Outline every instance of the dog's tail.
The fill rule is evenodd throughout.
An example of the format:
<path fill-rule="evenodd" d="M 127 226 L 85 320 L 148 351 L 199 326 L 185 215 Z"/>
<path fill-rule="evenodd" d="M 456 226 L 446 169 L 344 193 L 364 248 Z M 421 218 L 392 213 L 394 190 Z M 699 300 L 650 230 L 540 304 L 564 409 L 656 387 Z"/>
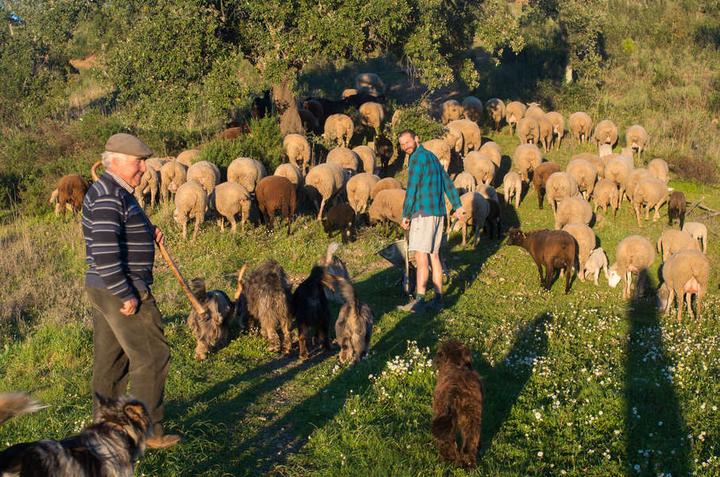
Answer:
<path fill-rule="evenodd" d="M 0 452 L 0 476 L 6 476 L 19 475 L 22 471 L 22 463 L 26 453 L 38 444 L 33 442 L 34 443 L 22 443 L 14 445 Z"/>
<path fill-rule="evenodd" d="M 6 421 L 16 416 L 35 412 L 45 407 L 26 394 L 22 393 L 0 393 L 0 425 Z"/>

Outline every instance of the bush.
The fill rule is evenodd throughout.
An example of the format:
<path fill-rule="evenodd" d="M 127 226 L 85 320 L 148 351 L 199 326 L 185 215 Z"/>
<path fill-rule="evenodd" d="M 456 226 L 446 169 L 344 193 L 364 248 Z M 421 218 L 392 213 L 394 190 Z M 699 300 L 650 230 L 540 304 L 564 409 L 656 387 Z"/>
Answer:
<path fill-rule="evenodd" d="M 442 136 L 444 132 L 443 126 L 438 122 L 431 118 L 427 109 L 419 104 L 416 104 L 406 108 L 400 109 L 400 117 L 392 129 L 390 136 L 392 140 L 396 139 L 398 134 L 404 130 L 409 129 L 414 130 L 421 141 L 425 141 Z"/>
<path fill-rule="evenodd" d="M 667 161 L 671 170 L 686 179 L 708 184 L 714 184 L 718 183 L 718 167 L 716 163 L 710 160 L 689 156 L 673 155 Z"/>

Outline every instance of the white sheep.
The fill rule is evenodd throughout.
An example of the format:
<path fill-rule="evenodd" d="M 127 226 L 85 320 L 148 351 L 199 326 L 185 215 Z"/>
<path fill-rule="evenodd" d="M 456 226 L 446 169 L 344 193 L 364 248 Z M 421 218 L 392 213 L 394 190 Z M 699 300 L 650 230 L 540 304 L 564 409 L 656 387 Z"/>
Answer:
<path fill-rule="evenodd" d="M 568 119 L 568 127 L 573 137 L 575 144 L 588 142 L 592 129 L 593 124 L 592 119 L 587 113 L 580 111 L 581 112 L 576 112 L 570 115 Z"/>
<path fill-rule="evenodd" d="M 377 157 L 376 151 L 371 147 L 366 145 L 359 145 L 351 150 L 359 157 L 362 168 L 362 171 L 372 174 L 375 174 L 376 171 Z"/>
<path fill-rule="evenodd" d="M 453 182 L 459 194 L 463 194 L 467 192 L 475 192 L 477 184 L 475 179 L 473 175 L 467 172 L 463 171 L 456 175 Z"/>
<path fill-rule="evenodd" d="M 354 129 L 354 125 L 352 119 L 348 116 L 344 114 L 333 114 L 328 116 L 324 125 L 324 139 L 331 142 L 335 142 L 339 145 L 347 148 L 353 135 Z"/>
<path fill-rule="evenodd" d="M 289 162 L 299 167 L 302 172 L 305 173 L 310 163 L 311 150 L 310 145 L 305 136 L 298 134 L 288 134 L 283 139 L 283 149 L 284 153 L 287 157 Z"/>
<path fill-rule="evenodd" d="M 471 240 L 474 244 L 478 244 L 481 229 L 483 228 L 486 220 L 490 212 L 490 206 L 486 198 L 477 192 L 468 192 L 460 196 L 461 204 L 466 213 L 462 219 L 455 221 L 451 223 L 450 230 L 454 231 L 461 230 L 462 234 L 462 241 L 461 246 L 465 247 L 467 243 L 467 231 L 468 225 L 472 225 L 471 236 Z M 446 197 L 446 205 L 448 220 L 450 215 L 451 205 Z"/>
<path fill-rule="evenodd" d="M 367 210 L 371 195 L 373 189 L 380 179 L 375 175 L 366 172 L 355 175 L 348 180 L 346 187 L 348 202 L 357 215 L 364 214 Z"/>
<path fill-rule="evenodd" d="M 520 144 L 515 150 L 512 157 L 513 168 L 519 173 L 524 182 L 528 182 L 529 178 L 529 172 L 535 169 L 542 161 L 542 154 L 539 148 L 533 144 Z"/>
<path fill-rule="evenodd" d="M 326 202 L 332 198 L 343 186 L 345 181 L 345 176 L 342 167 L 336 164 L 330 163 L 324 163 L 312 167 L 305 178 L 305 187 L 311 191 L 316 191 L 319 195 L 321 199 L 317 218 L 318 222 L 322 219 L 322 215 Z"/>
<path fill-rule="evenodd" d="M 516 128 L 518 121 L 524 117 L 527 109 L 527 107 L 524 103 L 517 101 L 512 102 L 508 103 L 505 109 L 505 118 L 507 123 L 510 127 L 511 135 L 513 132 L 513 128 Z"/>
<path fill-rule="evenodd" d="M 477 183 L 490 184 L 494 178 L 496 168 L 490 157 L 478 151 L 472 151 L 467 155 L 463 161 L 464 171 L 468 172 L 473 175 Z"/>
<path fill-rule="evenodd" d="M 134 194 L 140 206 L 144 208 L 144 196 L 149 193 L 151 197 L 150 202 L 151 208 L 156 204 L 161 192 L 161 187 L 160 185 L 161 179 L 160 170 L 163 165 L 171 160 L 167 158 L 150 158 L 145 161 L 146 169 L 141 177 L 140 183 L 135 189 Z"/>
<path fill-rule="evenodd" d="M 227 180 L 242 185 L 249 192 L 254 192 L 257 184 L 261 179 L 267 176 L 267 172 L 264 165 L 259 161 L 251 158 L 241 157 L 232 161 L 229 165 L 227 171 Z"/>
<path fill-rule="evenodd" d="M 605 144 L 613 146 L 617 143 L 618 135 L 617 126 L 610 120 L 606 119 L 599 122 L 596 126 L 594 132 L 594 139 L 597 145 Z"/>
<path fill-rule="evenodd" d="M 514 199 L 514 204 L 516 209 L 519 207 L 522 194 L 522 180 L 519 174 L 515 171 L 510 171 L 503 177 L 503 193 L 506 203 L 511 203 Z"/>
<path fill-rule="evenodd" d="M 361 162 L 360 157 L 352 150 L 342 146 L 332 149 L 328 154 L 326 160 L 327 163 L 335 164 L 345 169 L 353 171 L 353 173 L 359 171 Z"/>
<path fill-rule="evenodd" d="M 584 153 L 575 154 L 571 157 L 571 161 L 578 159 L 582 159 L 587 161 L 594 165 L 596 169 L 598 179 L 605 177 L 605 162 L 596 154 L 584 152 Z"/>
<path fill-rule="evenodd" d="M 593 281 L 596 286 L 599 286 L 598 280 L 600 271 L 602 270 L 606 279 L 609 277 L 608 268 L 608 260 L 604 251 L 600 246 L 591 252 L 580 275 L 585 279 L 587 279 L 589 275 L 593 277 Z"/>
<path fill-rule="evenodd" d="M 188 167 L 176 160 L 172 161 L 169 161 L 161 166 L 160 173 L 161 200 L 164 202 L 168 201 L 170 194 L 175 194 L 180 185 L 184 184 L 187 179 L 187 171 Z"/>
<path fill-rule="evenodd" d="M 465 119 L 460 119 L 449 122 L 447 125 L 448 130 L 458 132 L 462 135 L 463 143 L 463 148 L 462 152 L 464 157 L 470 151 L 479 149 L 481 145 L 482 135 L 479 127 L 475 122 Z"/>
<path fill-rule="evenodd" d="M 468 96 L 462 101 L 463 115 L 464 118 L 474 122 L 479 123 L 483 115 L 483 104 L 481 100 L 476 97 L 472 96 Z"/>
<path fill-rule="evenodd" d="M 193 164 L 188 168 L 186 176 L 188 182 L 189 181 L 194 180 L 201 184 L 208 196 L 212 193 L 216 185 L 220 182 L 221 178 L 220 171 L 216 164 L 206 161 L 201 161 Z"/>
<path fill-rule="evenodd" d="M 197 157 L 199 156 L 200 152 L 198 149 L 188 149 L 190 150 L 185 150 L 181 152 L 181 153 L 177 155 L 176 160 L 177 161 L 182 164 L 189 168 Z"/>
<path fill-rule="evenodd" d="M 551 142 L 553 142 L 556 147 L 556 150 L 559 150 L 561 143 L 563 137 L 565 132 L 565 122 L 564 118 L 561 113 L 554 111 L 545 113 L 545 118 L 551 122 L 552 128 L 552 135 Z"/>
<path fill-rule="evenodd" d="M 642 153 L 647 147 L 649 139 L 649 135 L 643 126 L 636 124 L 627 128 L 625 136 L 626 138 L 626 146 L 637 152 L 640 157 L 642 157 Z"/>
<path fill-rule="evenodd" d="M 374 200 L 379 192 L 383 190 L 394 189 L 403 189 L 402 185 L 399 181 L 392 177 L 387 177 L 380 180 L 373 188 L 371 194 L 371 198 Z"/>
<path fill-rule="evenodd" d="M 619 155 L 612 155 L 608 159 L 605 166 L 605 178 L 609 179 L 616 183 L 619 187 L 620 201 L 624 200 L 625 192 L 630 174 L 634 168 L 632 163 L 632 159 Z"/>
<path fill-rule="evenodd" d="M 431 152 L 436 156 L 443 167 L 446 172 L 451 162 L 451 148 L 449 144 L 443 139 L 433 139 L 426 141 L 422 144 L 424 148 Z"/>
<path fill-rule="evenodd" d="M 492 161 L 498 169 L 501 168 L 502 160 L 502 154 L 500 146 L 496 143 L 492 141 L 488 141 L 480 147 L 479 152 L 483 153 L 490 157 Z"/>
<path fill-rule="evenodd" d="M 669 180 L 669 167 L 666 161 L 662 159 L 658 158 L 654 158 L 648 163 L 647 168 L 654 177 L 662 181 L 667 184 Z"/>
<path fill-rule="evenodd" d="M 489 120 L 493 122 L 496 131 L 499 130 L 500 124 L 505 117 L 505 103 L 501 100 L 497 98 L 491 98 L 486 101 L 485 106 L 485 110 Z"/>
<path fill-rule="evenodd" d="M 645 168 L 634 168 L 630 173 L 626 182 L 625 195 L 632 204 L 635 189 L 642 179 L 655 177 Z"/>
<path fill-rule="evenodd" d="M 632 285 L 632 273 L 638 274 L 639 278 L 638 283 L 638 289 L 642 289 L 647 276 L 647 271 L 653 263 L 655 258 L 655 249 L 648 239 L 639 235 L 632 235 L 621 240 L 617 246 L 615 263 L 611 265 L 608 275 L 608 283 L 610 287 L 615 288 L 622 278 L 624 280 L 623 293 L 623 300 L 630 297 Z"/>
<path fill-rule="evenodd" d="M 681 323 L 683 305 L 686 304 L 692 319 L 696 319 L 692 309 L 692 295 L 696 295 L 697 319 L 701 320 L 702 310 L 702 299 L 707 290 L 710 271 L 710 262 L 706 256 L 697 250 L 685 250 L 675 254 L 666 261 L 662 268 L 662 274 L 663 284 L 659 290 L 660 306 L 668 314 L 677 295 L 678 309 L 677 320 Z"/>
<path fill-rule="evenodd" d="M 275 171 L 273 175 L 287 178 L 290 182 L 300 188 L 303 184 L 303 177 L 300 169 L 297 165 L 290 163 L 283 163 L 278 166 Z"/>
<path fill-rule="evenodd" d="M 540 137 L 540 128 L 538 122 L 535 118 L 525 117 L 519 120 L 517 124 L 516 132 L 521 144 L 538 144 Z"/>
<path fill-rule="evenodd" d="M 666 184 L 659 180 L 652 178 L 646 178 L 641 180 L 634 190 L 633 199 L 632 203 L 637 217 L 638 226 L 641 226 L 641 209 L 645 205 L 646 221 L 648 218 L 650 208 L 654 208 L 653 221 L 657 221 L 660 217 L 659 212 L 659 208 L 668 201 L 668 190 Z"/>
<path fill-rule="evenodd" d="M 660 253 L 664 262 L 672 255 L 682 250 L 696 250 L 700 251 L 700 245 L 696 239 L 688 232 L 675 229 L 666 229 L 661 234 L 656 245 L 658 253 Z"/>
<path fill-rule="evenodd" d="M 386 189 L 377 193 L 368 211 L 370 224 L 374 224 L 381 221 L 386 222 L 390 221 L 401 225 L 403 204 L 405 199 L 406 191 L 401 189 Z"/>
<path fill-rule="evenodd" d="M 577 196 L 565 198 L 559 202 L 555 215 L 555 229 L 559 230 L 568 224 L 582 224 L 587 225 L 591 222 L 593 215 L 592 207 L 588 202 L 581 197 Z"/>
<path fill-rule="evenodd" d="M 567 198 L 576 196 L 578 193 L 578 189 L 577 184 L 572 176 L 565 172 L 555 172 L 548 177 L 545 187 L 546 193 L 546 198 L 554 213 L 557 213 L 558 203 Z"/>
<path fill-rule="evenodd" d="M 698 222 L 685 222 L 682 230 L 687 232 L 696 240 L 701 244 L 702 252 L 707 254 L 708 231 L 706 225 Z"/>
<path fill-rule="evenodd" d="M 182 227 L 182 232 L 183 238 L 187 238 L 187 222 L 191 219 L 195 219 L 194 233 L 193 231 L 192 240 L 196 239 L 200 226 L 204 220 L 208 207 L 208 195 L 203 185 L 198 180 L 190 179 L 179 187 L 175 196 L 175 208 L 173 213 L 173 217 L 176 223 Z"/>
<path fill-rule="evenodd" d="M 446 129 L 445 133 L 442 138 L 450 150 L 462 156 L 464 153 L 464 139 L 461 131 L 457 129 Z"/>
<path fill-rule="evenodd" d="M 532 102 L 533 103 L 528 103 L 526 112 L 524 117 L 528 117 L 533 118 L 537 120 L 544 117 L 545 113 L 538 103 Z"/>
<path fill-rule="evenodd" d="M 570 223 L 563 226 L 562 230 L 568 233 L 574 237 L 578 245 L 578 256 L 579 266 L 578 270 L 584 270 L 585 264 L 589 257 L 591 252 L 595 248 L 596 242 L 596 237 L 594 231 L 588 225 L 580 223 Z M 580 272 L 577 277 L 582 281 L 584 281 L 584 275 Z"/>
<path fill-rule="evenodd" d="M 457 100 L 451 99 L 443 102 L 442 107 L 442 112 L 441 121 L 443 125 L 447 125 L 448 123 L 452 121 L 461 119 L 463 116 L 463 107 Z"/>
<path fill-rule="evenodd" d="M 235 218 L 239 213 L 241 216 L 241 229 L 243 230 L 249 215 L 251 204 L 251 197 L 247 190 L 241 185 L 237 183 L 228 181 L 220 184 L 214 190 L 214 194 L 215 210 L 219 213 L 218 224 L 223 232 L 226 218 L 231 224 L 231 231 L 236 233 L 236 227 L 237 223 Z"/>
<path fill-rule="evenodd" d="M 607 210 L 608 206 L 612 207 L 614 216 L 616 216 L 620 201 L 618 187 L 613 181 L 603 178 L 598 181 L 594 189 L 593 199 L 594 207 L 594 211 L 597 212 L 598 208 L 602 208 L 604 214 L 607 214 Z"/>
<path fill-rule="evenodd" d="M 583 159 L 576 159 L 569 162 L 566 168 L 566 172 L 574 178 L 581 193 L 586 200 L 592 195 L 597 178 L 597 170 L 595 166 L 589 162 Z"/>
<path fill-rule="evenodd" d="M 383 124 L 385 120 L 385 110 L 383 105 L 375 102 L 366 102 L 361 105 L 358 110 L 360 116 L 361 124 L 373 130 L 377 137 L 381 132 Z"/>

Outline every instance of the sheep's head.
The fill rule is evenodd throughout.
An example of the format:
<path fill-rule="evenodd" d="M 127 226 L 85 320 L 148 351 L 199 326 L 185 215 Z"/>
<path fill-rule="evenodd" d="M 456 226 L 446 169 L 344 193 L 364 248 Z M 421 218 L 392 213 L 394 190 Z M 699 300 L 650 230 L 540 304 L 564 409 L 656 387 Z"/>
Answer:
<path fill-rule="evenodd" d="M 618 284 L 620 282 L 621 278 L 620 274 L 618 273 L 616 265 L 613 265 L 609 270 L 607 278 L 608 279 L 608 283 L 611 288 L 615 288 Z"/>
<path fill-rule="evenodd" d="M 517 228 L 511 228 L 508 232 L 508 238 L 507 245 L 521 245 L 524 241 L 527 235 L 523 231 Z"/>

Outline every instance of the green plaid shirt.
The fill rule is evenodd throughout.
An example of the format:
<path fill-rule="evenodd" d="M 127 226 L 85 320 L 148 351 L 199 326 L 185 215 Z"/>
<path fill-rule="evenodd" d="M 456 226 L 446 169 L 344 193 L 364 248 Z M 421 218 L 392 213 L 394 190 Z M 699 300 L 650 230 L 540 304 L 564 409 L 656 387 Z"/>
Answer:
<path fill-rule="evenodd" d="M 409 158 L 407 191 L 403 207 L 403 217 L 410 218 L 417 212 L 430 216 L 445 216 L 446 210 L 444 195 L 448 196 L 454 210 L 461 208 L 459 195 L 453 183 L 435 155 L 420 145 Z"/>

